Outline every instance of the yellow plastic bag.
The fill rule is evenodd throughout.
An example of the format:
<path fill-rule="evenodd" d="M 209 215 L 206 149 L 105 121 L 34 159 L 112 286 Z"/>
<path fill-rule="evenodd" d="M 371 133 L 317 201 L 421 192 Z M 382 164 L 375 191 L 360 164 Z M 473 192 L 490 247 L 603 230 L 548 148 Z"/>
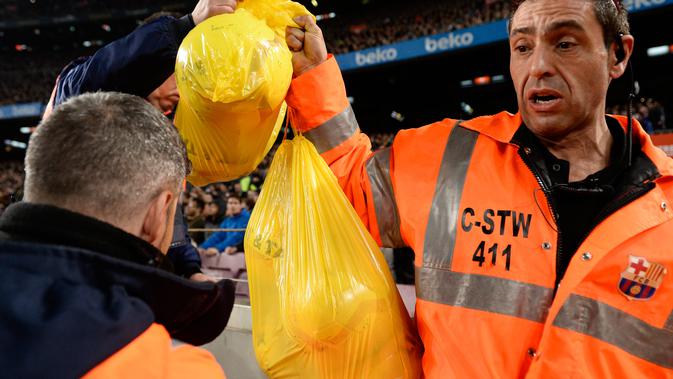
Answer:
<path fill-rule="evenodd" d="M 257 204 L 252 214 L 245 239 L 246 262 L 249 278 L 253 327 L 253 342 L 258 362 L 270 378 L 332 378 L 336 379 L 367 378 L 417 378 L 421 376 L 420 358 L 421 352 L 420 343 L 378 246 L 369 234 L 346 198 L 329 168 L 310 142 L 300 135 L 291 141 L 284 141 L 276 153 Z"/>
<path fill-rule="evenodd" d="M 175 122 L 188 149 L 188 154 L 193 166 L 193 171 L 188 180 L 195 185 L 204 185 L 211 182 L 232 180 L 245 175 L 254 170 L 273 144 L 283 121 L 286 109 L 284 100 L 292 78 L 292 56 L 285 42 L 285 26 L 296 25 L 292 19 L 296 16 L 310 13 L 302 6 L 287 0 L 247 0 L 240 3 L 236 13 L 213 17 L 200 24 L 189 33 L 180 46 L 176 62 L 176 78 L 180 96 Z"/>

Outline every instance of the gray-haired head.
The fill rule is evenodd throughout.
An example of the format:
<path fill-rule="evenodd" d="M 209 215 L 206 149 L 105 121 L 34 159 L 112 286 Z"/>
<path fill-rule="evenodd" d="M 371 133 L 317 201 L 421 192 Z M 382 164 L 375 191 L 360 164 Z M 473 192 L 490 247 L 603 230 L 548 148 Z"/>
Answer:
<path fill-rule="evenodd" d="M 162 192 L 168 190 L 177 194 L 190 168 L 185 147 L 177 131 L 169 121 L 146 101 L 138 97 L 121 93 L 99 92 L 83 95 L 73 98 L 56 108 L 51 115 L 42 122 L 30 139 L 26 157 L 25 200 L 29 202 L 47 204 L 94 216 L 114 224 L 126 222 L 146 210 L 146 205 Z"/>

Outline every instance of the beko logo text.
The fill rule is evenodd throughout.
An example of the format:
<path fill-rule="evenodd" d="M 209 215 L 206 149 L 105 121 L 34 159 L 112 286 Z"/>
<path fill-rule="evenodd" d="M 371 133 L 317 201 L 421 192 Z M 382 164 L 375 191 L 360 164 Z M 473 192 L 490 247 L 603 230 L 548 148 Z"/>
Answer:
<path fill-rule="evenodd" d="M 368 52 L 357 52 L 355 57 L 357 66 L 361 66 L 370 65 L 387 62 L 394 61 L 398 56 L 398 52 L 396 48 L 377 48 L 376 50 Z"/>
<path fill-rule="evenodd" d="M 450 33 L 444 37 L 436 38 L 429 37 L 425 39 L 425 49 L 428 53 L 432 53 L 438 51 L 450 50 L 470 46 L 474 41 L 474 36 L 470 31 L 465 33 Z"/>

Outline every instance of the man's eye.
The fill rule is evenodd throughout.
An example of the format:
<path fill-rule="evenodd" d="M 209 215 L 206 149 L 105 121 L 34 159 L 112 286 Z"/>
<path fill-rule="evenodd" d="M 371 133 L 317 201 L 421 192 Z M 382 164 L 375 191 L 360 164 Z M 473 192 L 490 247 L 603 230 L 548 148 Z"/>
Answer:
<path fill-rule="evenodd" d="M 529 48 L 526 46 L 522 46 L 524 45 L 515 47 L 515 50 L 520 53 L 525 53 L 529 51 Z"/>
<path fill-rule="evenodd" d="M 569 49 L 574 46 L 573 45 L 571 42 L 560 42 L 558 45 L 559 48 L 563 50 L 565 50 Z"/>

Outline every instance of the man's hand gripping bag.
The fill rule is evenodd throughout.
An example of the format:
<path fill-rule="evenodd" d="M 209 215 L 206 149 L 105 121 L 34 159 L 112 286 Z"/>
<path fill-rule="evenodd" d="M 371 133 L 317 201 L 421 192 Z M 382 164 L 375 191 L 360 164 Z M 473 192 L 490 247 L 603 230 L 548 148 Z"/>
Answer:
<path fill-rule="evenodd" d="M 421 374 L 420 360 L 421 345 L 378 246 L 368 232 L 343 193 L 331 171 L 310 142 L 300 135 L 291 141 L 284 141 L 277 151 L 258 202 L 252 214 L 245 239 L 246 259 L 251 295 L 254 346 L 259 365 L 272 378 L 419 378 Z"/>
<path fill-rule="evenodd" d="M 181 44 L 176 61 L 176 79 L 180 95 L 180 100 L 174 121 L 187 147 L 193 170 L 188 180 L 195 185 L 204 185 L 212 182 L 232 180 L 245 175 L 254 170 L 273 145 L 285 115 L 286 108 L 284 100 L 292 78 L 292 56 L 285 42 L 285 29 L 287 25 L 297 26 L 291 18 L 309 13 L 302 5 L 285 0 L 247 0 L 240 3 L 235 13 L 216 16 L 201 23 L 190 32 Z"/>

